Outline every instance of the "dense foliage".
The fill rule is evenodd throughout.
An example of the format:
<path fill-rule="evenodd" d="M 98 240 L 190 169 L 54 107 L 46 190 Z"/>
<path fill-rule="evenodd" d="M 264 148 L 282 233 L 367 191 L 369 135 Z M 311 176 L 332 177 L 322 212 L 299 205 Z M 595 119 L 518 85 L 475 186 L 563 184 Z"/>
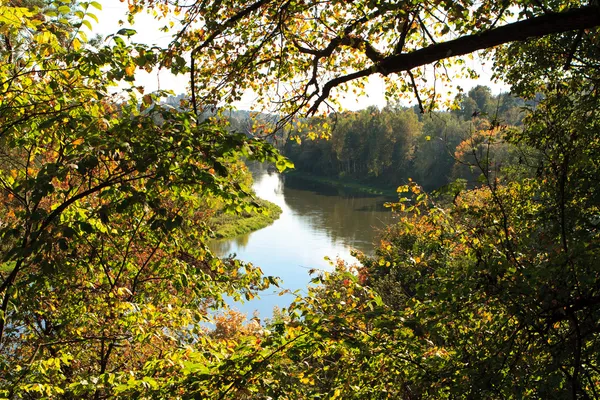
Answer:
<path fill-rule="evenodd" d="M 375 398 L 383 393 L 390 398 L 599 398 L 599 270 L 597 170 L 592 160 L 598 160 L 598 97 L 588 80 L 572 79 L 555 86 L 526 118 L 524 131 L 505 132 L 508 140 L 534 147 L 538 167 L 534 174 L 507 182 L 497 182 L 487 167 L 481 170 L 484 186 L 455 194 L 452 203 L 432 201 L 415 183 L 398 188 L 403 200 L 393 206 L 400 212 L 400 220 L 383 236 L 375 257 L 361 257 L 363 266 L 354 274 L 342 267 L 324 279 L 324 287 L 296 306 L 302 310 L 302 327 L 308 332 L 316 331 L 328 338 L 316 363 L 295 373 L 311 375 L 318 384 L 303 388 L 317 395 L 344 393 L 344 397 Z M 299 358 L 311 356 L 309 349 Z M 333 377 L 324 371 L 335 369 Z M 365 374 L 353 375 L 359 368 Z"/>
<path fill-rule="evenodd" d="M 530 104 L 507 93 L 493 96 L 489 88 L 484 86 L 477 86 L 456 98 L 457 108 L 451 112 L 432 112 L 422 115 L 415 109 L 387 107 L 381 110 L 374 107 L 359 111 L 332 115 L 328 118 L 313 118 L 300 125 L 302 129 L 291 131 L 282 153 L 293 161 L 297 170 L 305 173 L 345 180 L 363 182 L 385 188 L 394 188 L 407 183 L 409 179 L 415 180 L 428 190 L 438 189 L 458 179 L 466 179 L 470 187 L 477 186 L 479 174 L 470 168 L 475 161 L 470 155 L 474 142 L 482 139 L 478 133 L 483 127 L 492 124 L 517 127 L 521 125 L 521 119 L 526 105 Z M 515 156 L 518 160 L 518 150 L 499 136 L 492 152 L 487 156 L 496 165 L 509 164 Z M 330 137 L 310 140 L 310 135 L 325 124 L 334 125 Z"/>
<path fill-rule="evenodd" d="M 105 397 L 119 385 L 146 385 L 151 379 L 142 371 L 147 363 L 168 358 L 171 353 L 207 334 L 200 322 L 209 319 L 209 309 L 221 307 L 224 295 L 249 297 L 271 283 L 252 265 L 214 258 L 206 247 L 208 212 L 205 199 L 218 198 L 223 209 L 255 208 L 244 199 L 250 194 L 240 185 L 233 168 L 240 156 L 286 164 L 267 143 L 238 134 L 232 134 L 209 120 L 199 124 L 192 114 L 159 105 L 158 94 L 135 96 L 144 88 L 133 88 L 111 95 L 108 87 L 132 79 L 135 68 L 151 68 L 157 60 L 156 49 L 127 43 L 126 30 L 95 47 L 85 41 L 84 31 L 99 4 L 92 2 L 70 6 L 67 2 L 42 9 L 1 6 L 3 36 L 0 115 L 0 181 L 1 187 L 0 242 L 0 396 L 10 398 L 33 397 Z"/>
<path fill-rule="evenodd" d="M 580 62 L 575 53 L 583 35 L 576 32 L 600 26 L 596 5 L 580 1 L 547 1 L 529 0 L 474 3 L 470 1 L 430 1 L 365 0 L 349 2 L 342 0 L 240 0 L 212 1 L 130 0 L 130 13 L 135 14 L 148 8 L 168 28 L 168 22 L 173 22 L 176 33 L 168 51 L 163 54 L 165 66 L 176 66 L 183 62 L 181 51 L 190 51 L 191 93 L 193 106 L 197 109 L 239 100 L 248 88 L 257 94 L 256 107 L 261 106 L 282 117 L 279 126 L 290 126 L 294 115 L 320 113 L 339 108 L 339 102 L 344 95 L 363 93 L 368 76 L 379 74 L 386 83 L 386 98 L 395 99 L 404 93 L 416 97 L 422 110 L 434 109 L 447 94 L 448 88 L 434 84 L 444 82 L 456 76 L 474 77 L 478 74 L 460 57 L 506 43 L 547 36 L 559 37 L 561 50 L 539 59 L 570 67 Z M 500 61 L 497 76 L 511 71 L 501 67 L 518 61 L 507 58 Z M 526 62 L 539 60 L 525 57 Z"/>
<path fill-rule="evenodd" d="M 88 41 L 85 35 L 101 5 L 95 2 L 9 2 L 0 6 L 0 197 L 0 396 L 6 398 L 498 398 L 600 398 L 600 295 L 599 98 L 598 5 L 572 1 L 454 2 L 227 0 L 183 2 L 129 1 L 131 15 L 147 9 L 161 19 L 179 15 L 178 30 L 168 50 L 130 42 L 128 28 L 102 41 Z M 319 109 L 334 87 L 376 73 L 404 73 L 397 90 L 414 90 L 424 111 L 440 93 L 423 87 L 427 63 L 440 73 L 451 56 L 512 42 L 493 51 L 497 75 L 512 83 L 514 94 L 531 102 L 518 129 L 519 114 L 506 123 L 495 117 L 481 87 L 461 99 L 463 118 L 478 113 L 465 136 L 455 142 L 454 156 L 480 179 L 477 188 L 458 183 L 439 198 L 430 198 L 414 180 L 398 188 L 400 202 L 391 205 L 399 220 L 385 232 L 374 257 L 359 255 L 362 265 L 353 268 L 337 262 L 333 271 L 318 274 L 310 291 L 264 325 L 243 323 L 238 313 L 219 312 L 226 296 L 251 298 L 276 279 L 262 276 L 258 267 L 235 260 L 214 258 L 207 249 L 207 199 L 218 200 L 225 209 L 251 209 L 247 191 L 234 176 L 239 157 L 272 161 L 282 169 L 290 164 L 263 141 L 227 131 L 213 118 L 200 123 L 199 110 L 239 97 L 245 88 L 253 88 L 287 115 Z M 436 141 L 416 129 L 429 123 L 406 110 L 373 110 L 341 117 L 344 135 L 329 142 L 332 173 L 385 175 L 409 161 L 432 162 L 416 153 Z M 135 71 L 160 66 L 192 74 L 191 112 L 160 105 L 159 96 L 131 86 L 113 93 L 116 85 L 133 81 Z M 449 114 L 431 119 L 432 133 L 451 124 L 457 135 L 463 123 Z M 438 166 L 420 165 L 421 179 Z M 189 70 L 183 52 L 191 52 Z M 215 321 L 212 331 L 204 322 Z"/>

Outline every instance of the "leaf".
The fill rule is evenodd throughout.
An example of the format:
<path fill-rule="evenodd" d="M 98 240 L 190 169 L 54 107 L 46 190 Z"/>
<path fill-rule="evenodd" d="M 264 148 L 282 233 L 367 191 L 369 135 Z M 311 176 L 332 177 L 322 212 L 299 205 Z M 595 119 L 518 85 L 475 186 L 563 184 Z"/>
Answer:
<path fill-rule="evenodd" d="M 88 12 L 87 11 L 86 16 L 91 18 L 92 19 L 97 23 L 99 22 L 98 18 L 94 13 Z"/>
<path fill-rule="evenodd" d="M 77 38 L 73 38 L 72 43 L 73 49 L 76 51 L 80 50 L 81 46 L 81 43 L 79 39 Z"/>
<path fill-rule="evenodd" d="M 136 67 L 134 64 L 130 64 L 126 66 L 124 70 L 126 75 L 130 77 L 131 77 L 134 75 Z"/>
<path fill-rule="evenodd" d="M 116 34 L 119 35 L 130 37 L 136 34 L 137 32 L 136 30 L 129 28 L 124 28 L 120 29 Z"/>

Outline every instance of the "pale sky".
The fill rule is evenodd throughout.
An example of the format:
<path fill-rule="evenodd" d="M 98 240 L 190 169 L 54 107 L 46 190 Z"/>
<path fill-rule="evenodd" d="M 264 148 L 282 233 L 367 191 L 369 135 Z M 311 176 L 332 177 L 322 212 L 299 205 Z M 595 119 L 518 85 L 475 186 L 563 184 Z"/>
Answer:
<path fill-rule="evenodd" d="M 126 20 L 127 3 L 116 0 L 97 0 L 104 6 L 102 11 L 90 9 L 100 19 L 98 24 L 93 23 L 94 33 L 98 33 L 104 36 L 115 33 L 123 27 L 136 29 L 137 34 L 132 37 L 133 41 L 148 44 L 156 44 L 160 46 L 165 46 L 171 38 L 171 33 L 165 33 L 158 29 L 165 24 L 146 14 L 137 14 L 134 26 L 130 26 Z M 158 89 L 171 90 L 177 94 L 185 93 L 189 82 L 189 76 L 175 76 L 166 71 L 148 73 L 136 70 L 136 85 L 141 85 L 145 87 L 147 93 Z M 363 109 L 371 105 L 375 105 L 381 108 L 387 104 L 384 98 L 384 82 L 379 76 L 371 76 L 366 87 L 367 96 L 357 97 L 349 94 L 342 102 L 343 107 L 350 110 Z M 464 79 L 453 79 L 453 85 L 461 86 L 465 92 L 474 86 L 479 85 L 489 86 L 494 94 L 508 91 L 509 87 L 502 83 L 495 83 L 491 81 L 492 73 L 490 65 L 482 65 L 477 57 L 473 60 L 465 60 L 467 65 L 475 69 L 480 74 L 480 79 L 476 80 Z M 240 102 L 235 104 L 238 109 L 244 110 L 250 110 L 255 99 L 253 93 L 246 93 Z M 125 21 L 124 25 L 118 24 L 121 19 Z M 416 99 L 410 103 L 416 104 Z"/>

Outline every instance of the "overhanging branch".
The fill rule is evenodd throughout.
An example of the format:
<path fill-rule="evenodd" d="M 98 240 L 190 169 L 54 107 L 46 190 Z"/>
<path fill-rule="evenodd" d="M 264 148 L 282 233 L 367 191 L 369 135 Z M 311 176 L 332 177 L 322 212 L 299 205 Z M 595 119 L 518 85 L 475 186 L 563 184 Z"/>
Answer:
<path fill-rule="evenodd" d="M 592 28 L 600 26 L 600 7 L 592 5 L 557 13 L 549 13 L 479 33 L 440 43 L 407 53 L 391 55 L 365 69 L 333 79 L 326 83 L 321 94 L 309 110 L 308 115 L 314 114 L 322 102 L 328 97 L 330 92 L 334 87 L 352 80 L 378 73 L 385 75 L 406 71 L 452 57 L 469 54 L 479 50 L 488 49 L 500 45 L 553 34 Z"/>
<path fill-rule="evenodd" d="M 272 0 L 259 0 L 238 12 L 224 22 L 219 28 L 214 31 L 198 46 L 191 51 L 190 59 L 191 57 L 190 71 L 191 101 L 195 116 L 198 117 L 198 110 L 196 102 L 195 77 L 195 60 L 193 56 L 214 41 L 217 37 L 227 29 L 236 24 L 240 20 L 246 17 L 252 13 L 258 10 Z"/>
<path fill-rule="evenodd" d="M 576 30 L 593 28 L 600 25 L 600 9 L 596 6 L 588 6 L 559 13 L 552 13 L 507 25 L 484 32 L 437 44 L 410 53 L 394 55 L 386 58 L 376 65 L 378 72 L 386 74 L 404 71 L 420 66 L 451 57 L 469 54 L 479 50 L 486 49 L 511 42 L 527 40 L 527 39 Z"/>

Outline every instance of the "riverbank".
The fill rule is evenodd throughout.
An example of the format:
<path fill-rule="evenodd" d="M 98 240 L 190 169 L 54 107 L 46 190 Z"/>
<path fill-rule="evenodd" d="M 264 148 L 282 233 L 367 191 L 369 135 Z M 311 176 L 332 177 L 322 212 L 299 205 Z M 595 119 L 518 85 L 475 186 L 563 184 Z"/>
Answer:
<path fill-rule="evenodd" d="M 385 188 L 363 184 L 354 180 L 348 180 L 339 178 L 337 179 L 319 176 L 306 173 L 295 170 L 287 170 L 284 174 L 287 178 L 287 176 L 308 182 L 312 182 L 350 191 L 350 192 L 376 196 L 383 196 L 397 198 L 397 193 L 395 188 Z"/>
<path fill-rule="evenodd" d="M 246 234 L 263 228 L 269 225 L 279 218 L 282 210 L 278 205 L 263 199 L 258 199 L 258 203 L 264 211 L 244 212 L 241 214 L 231 214 L 221 213 L 211 218 L 210 223 L 211 227 L 215 233 L 215 238 L 222 239 L 231 238 L 240 235 Z"/>

